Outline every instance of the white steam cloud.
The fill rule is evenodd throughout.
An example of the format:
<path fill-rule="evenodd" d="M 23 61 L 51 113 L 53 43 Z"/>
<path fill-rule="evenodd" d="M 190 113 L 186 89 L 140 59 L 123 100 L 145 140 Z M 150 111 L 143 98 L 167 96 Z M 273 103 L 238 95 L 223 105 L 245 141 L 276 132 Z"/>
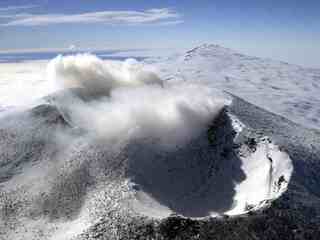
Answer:
<path fill-rule="evenodd" d="M 132 59 L 121 62 L 104 61 L 91 54 L 84 54 L 72 56 L 59 56 L 51 61 L 48 67 L 49 79 L 62 88 L 80 88 L 86 93 L 92 96 L 96 94 L 105 97 L 87 102 L 74 98 L 66 100 L 62 104 L 75 125 L 95 132 L 97 136 L 109 139 L 150 138 L 156 139 L 168 146 L 181 144 L 189 140 L 205 130 L 214 117 L 219 113 L 227 101 L 216 95 L 215 91 L 204 86 L 187 84 L 171 85 L 165 85 L 152 69 Z"/>
<path fill-rule="evenodd" d="M 81 88 L 92 94 L 97 93 L 108 95 L 112 89 L 123 87 L 130 87 L 139 86 L 147 84 L 155 84 L 162 85 L 162 81 L 160 79 L 155 73 L 133 59 L 129 59 L 123 62 L 111 62 L 113 61 L 106 62 L 91 54 L 81 54 L 73 56 L 68 56 L 64 57 L 60 55 L 54 59 L 49 63 L 47 71 L 49 80 L 61 88 Z"/>

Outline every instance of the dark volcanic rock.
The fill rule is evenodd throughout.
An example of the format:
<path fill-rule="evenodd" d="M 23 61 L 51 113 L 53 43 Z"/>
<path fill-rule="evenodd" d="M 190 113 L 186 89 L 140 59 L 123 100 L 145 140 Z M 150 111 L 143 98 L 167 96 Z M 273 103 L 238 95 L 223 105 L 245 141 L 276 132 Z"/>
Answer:
<path fill-rule="evenodd" d="M 282 117 L 270 113 L 238 98 L 215 119 L 204 134 L 205 138 L 195 142 L 187 148 L 175 150 L 176 156 L 171 153 L 160 153 L 154 149 L 151 142 L 134 142 L 127 145 L 118 152 L 98 139 L 93 139 L 89 134 L 74 127 L 64 111 L 55 106 L 57 95 L 44 104 L 30 110 L 9 115 L 1 119 L 0 136 L 0 239 L 5 239 L 12 234 L 18 239 L 55 239 L 55 229 L 61 229 L 58 237 L 69 239 L 62 225 L 77 223 L 80 212 L 87 209 L 91 221 L 86 224 L 87 228 L 71 239 L 83 240 L 88 239 L 228 239 L 320 239 L 320 132 L 313 129 L 306 129 Z M 246 145 L 249 153 L 255 153 L 261 136 L 269 136 L 284 151 L 288 152 L 293 162 L 294 171 L 286 192 L 274 201 L 269 200 L 265 206 L 257 210 L 254 206 L 248 206 L 249 211 L 245 214 L 231 217 L 223 214 L 224 210 L 231 207 L 235 183 L 243 180 L 244 176 L 232 176 L 229 183 L 213 183 L 207 185 L 226 192 L 226 202 L 215 205 L 208 201 L 199 202 L 182 199 L 175 201 L 196 183 L 208 183 L 224 160 L 234 164 L 227 171 L 239 173 L 240 165 L 237 156 L 241 144 Z M 138 191 L 142 189 L 174 212 L 170 217 L 155 218 L 134 212 L 128 205 L 130 201 L 130 191 Z M 168 159 L 175 159 L 176 163 L 167 166 L 176 167 L 175 171 L 181 174 L 188 173 L 194 178 L 185 184 L 178 180 L 170 185 L 168 179 L 172 177 L 172 170 L 160 164 Z M 236 116 L 246 127 L 242 136 L 237 140 L 231 126 L 230 115 Z M 29 225 L 24 219 L 34 221 L 43 220 L 51 229 Z M 222 215 L 215 218 L 207 216 L 211 210 L 215 210 Z M 126 178 L 134 182 L 132 189 L 127 190 Z M 194 166 L 193 171 L 186 170 L 187 164 Z M 39 175 L 39 179 L 33 179 L 33 171 Z M 209 193 L 209 197 L 215 200 L 214 192 Z M 155 184 L 151 188 L 146 179 Z M 14 235 L 18 230 L 23 231 L 20 235 Z M 180 215 L 196 217 L 203 218 L 187 218 Z M 158 181 L 160 176 L 167 181 Z M 191 165 L 198 161 L 200 165 Z M 199 174 L 204 178 L 197 178 Z"/>
<path fill-rule="evenodd" d="M 263 110 L 235 96 L 233 103 L 228 110 L 258 134 L 271 136 L 281 147 L 290 153 L 294 166 L 294 172 L 287 191 L 278 199 L 270 203 L 269 207 L 258 211 L 235 217 L 222 216 L 218 218 L 191 219 L 178 216 L 173 216 L 160 220 L 144 218 L 124 218 L 118 219 L 111 216 L 108 220 L 103 219 L 76 239 L 175 239 L 233 239 L 257 239 L 261 240 L 280 239 L 320 239 L 320 199 L 319 195 L 320 173 L 320 132 L 313 129 L 306 129 L 282 117 Z M 113 224 L 120 221 L 122 224 Z M 111 221 L 113 226 L 110 231 Z M 116 231 L 115 235 L 109 234 Z"/>

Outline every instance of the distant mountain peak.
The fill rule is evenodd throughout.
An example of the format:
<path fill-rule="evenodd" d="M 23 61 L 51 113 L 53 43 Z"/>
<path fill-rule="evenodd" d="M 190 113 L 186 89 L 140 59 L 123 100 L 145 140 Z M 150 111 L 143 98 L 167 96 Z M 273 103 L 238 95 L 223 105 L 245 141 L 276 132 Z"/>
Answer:
<path fill-rule="evenodd" d="M 222 46 L 215 44 L 211 44 L 205 43 L 200 45 L 196 47 L 195 47 L 185 53 L 192 53 L 198 51 L 212 49 L 210 50 L 215 49 L 223 48 Z"/>
<path fill-rule="evenodd" d="M 187 51 L 185 54 L 185 60 L 189 60 L 191 58 L 196 56 L 200 56 L 207 57 L 209 53 L 210 56 L 215 55 L 234 55 L 243 56 L 243 55 L 231 49 L 223 47 L 223 46 L 216 44 L 204 43 L 192 49 Z"/>

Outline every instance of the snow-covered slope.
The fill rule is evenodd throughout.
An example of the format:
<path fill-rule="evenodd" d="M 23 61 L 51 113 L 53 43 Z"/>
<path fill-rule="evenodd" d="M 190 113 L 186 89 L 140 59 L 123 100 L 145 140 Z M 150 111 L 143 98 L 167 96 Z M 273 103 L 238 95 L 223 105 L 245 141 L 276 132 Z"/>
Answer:
<path fill-rule="evenodd" d="M 224 48 L 220 46 L 211 44 L 205 44 L 179 55 L 164 58 L 160 61 L 151 61 L 159 67 L 161 74 L 164 79 L 175 81 L 178 79 L 184 81 L 201 82 L 216 88 L 230 92 L 272 112 L 279 114 L 288 118 L 307 127 L 320 128 L 320 69 L 312 69 L 277 61 L 248 56 L 239 53 L 230 49 Z"/>
<path fill-rule="evenodd" d="M 28 106 L 24 109 L 14 109 L 4 112 L 0 119 L 0 236 L 9 239 L 39 238 L 48 239 L 69 239 L 87 230 L 98 220 L 111 214 L 116 224 L 124 218 L 135 218 L 164 219 L 173 214 L 190 218 L 218 217 L 223 214 L 238 215 L 262 208 L 278 198 L 286 191 L 294 168 L 289 155 L 264 135 L 254 133 L 226 110 L 231 101 L 209 87 L 188 83 L 165 83 L 147 68 L 133 60 L 122 62 L 105 62 L 92 55 L 79 55 L 70 57 L 58 57 L 49 63 L 49 72 L 53 82 L 63 89 L 40 100 L 34 107 Z"/>
<path fill-rule="evenodd" d="M 317 75 L 317 70 L 308 70 L 272 61 L 247 57 L 214 45 L 205 45 L 178 56 L 174 56 L 155 62 L 166 82 L 162 81 L 151 69 L 133 60 L 118 62 L 104 61 L 94 56 L 86 54 L 69 57 L 58 57 L 49 64 L 50 81 L 43 81 L 39 90 L 45 97 L 21 108 L 0 109 L 0 239 L 50 239 L 54 240 L 93 239 L 249 239 L 253 236 L 258 239 L 276 239 L 280 238 L 297 239 L 302 235 L 318 240 L 320 207 L 320 158 L 320 132 L 315 129 L 308 129 L 247 102 L 231 94 L 224 94 L 215 89 L 222 89 L 245 97 L 269 108 L 282 104 L 287 95 L 275 97 L 280 85 L 272 79 L 273 87 L 262 83 L 261 76 L 272 76 L 271 66 L 287 71 L 297 69 L 292 82 L 287 75 L 283 81 L 291 91 L 300 91 L 294 101 L 300 102 L 309 96 L 293 83 L 305 72 L 307 82 L 310 71 Z M 296 106 L 290 116 L 297 121 L 300 107 Z M 56 88 L 40 90 L 51 82 L 57 84 Z M 247 70 L 242 72 L 238 68 L 242 61 Z M 258 69 L 268 66 L 264 73 L 254 69 L 255 63 Z M 29 85 L 27 97 L 35 88 Z M 9 89 L 14 89 L 15 84 L 9 84 Z M 311 110 L 318 106 L 312 103 Z"/>
<path fill-rule="evenodd" d="M 142 124 L 135 114 L 129 114 L 134 124 L 128 129 L 132 137 L 114 128 L 118 127 L 114 122 L 104 121 L 101 127 L 105 128 L 109 135 L 103 136 L 96 134 L 94 118 L 99 116 L 91 116 L 91 128 L 86 128 L 75 121 L 77 117 L 73 108 L 79 108 L 75 103 L 82 104 L 81 109 L 95 106 L 74 97 L 71 107 L 66 95 L 61 93 L 47 98 L 47 103 L 25 111 L 12 113 L 0 119 L 0 239 L 63 239 L 68 240 L 84 232 L 101 219 L 113 222 L 116 226 L 109 225 L 113 230 L 106 229 L 109 239 L 117 239 L 121 234 L 114 231 L 119 223 L 129 219 L 164 219 L 173 214 L 191 218 L 216 217 L 223 214 L 237 215 L 260 209 L 281 196 L 287 189 L 293 169 L 290 157 L 267 138 L 250 131 L 243 125 L 242 130 L 237 132 L 230 116 L 225 109 L 215 113 L 207 128 L 187 124 L 189 116 L 195 121 L 196 113 L 186 108 L 177 111 L 186 127 L 195 127 L 188 136 L 189 140 L 184 142 L 173 139 L 176 131 L 179 135 L 183 129 L 178 126 L 171 127 L 169 133 L 166 126 L 162 126 L 162 132 L 157 131 L 133 132 L 140 126 L 152 125 L 146 118 Z M 112 120 L 114 108 L 105 101 L 110 112 L 99 112 Z M 170 135 L 171 146 L 163 145 L 160 135 Z M 150 119 L 161 126 L 160 115 Z M 110 136 L 110 127 L 117 132 L 117 136 Z"/>

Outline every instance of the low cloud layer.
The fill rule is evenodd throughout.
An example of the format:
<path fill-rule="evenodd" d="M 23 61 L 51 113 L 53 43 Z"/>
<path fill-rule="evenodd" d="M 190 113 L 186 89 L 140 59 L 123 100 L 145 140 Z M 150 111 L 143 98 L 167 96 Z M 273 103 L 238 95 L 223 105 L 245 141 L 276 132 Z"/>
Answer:
<path fill-rule="evenodd" d="M 88 12 L 77 14 L 34 14 L 24 13 L 8 15 L 3 16 L 0 18 L 7 18 L 7 21 L 1 24 L 0 26 L 43 26 L 55 24 L 79 23 L 83 24 L 84 23 L 88 24 L 97 23 L 105 24 L 110 25 L 173 25 L 178 24 L 183 22 L 180 14 L 170 9 L 166 8 L 162 8 L 158 9 L 150 9 L 142 11 L 108 11 Z"/>

